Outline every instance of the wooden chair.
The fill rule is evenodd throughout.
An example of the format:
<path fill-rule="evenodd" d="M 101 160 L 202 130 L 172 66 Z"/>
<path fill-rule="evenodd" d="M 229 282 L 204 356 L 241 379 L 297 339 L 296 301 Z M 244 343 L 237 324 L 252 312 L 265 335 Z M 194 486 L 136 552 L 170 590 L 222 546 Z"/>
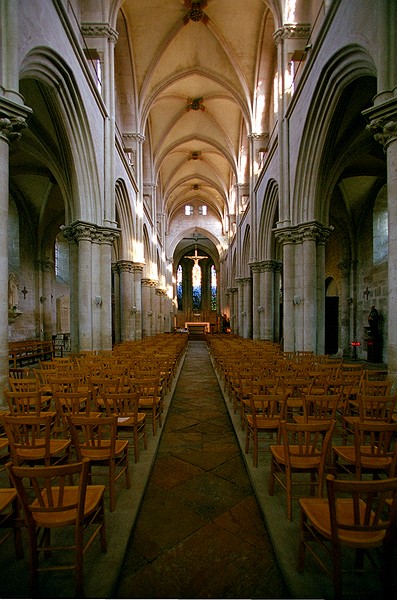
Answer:
<path fill-rule="evenodd" d="M 21 503 L 28 531 L 30 560 L 30 590 L 32 598 L 38 597 L 39 585 L 39 572 L 59 570 L 73 570 L 75 574 L 75 598 L 84 597 L 84 584 L 83 559 L 84 553 L 98 534 L 100 538 L 101 551 L 105 552 L 107 548 L 106 539 L 104 504 L 104 485 L 88 485 L 89 471 L 89 462 L 85 460 L 80 462 L 48 467 L 24 467 L 8 464 L 8 471 Z M 49 554 L 53 555 L 57 550 L 60 557 L 59 564 L 54 565 L 54 560 L 46 561 Z M 73 552 L 74 559 L 72 563 L 64 561 L 66 552 Z M 75 485 L 69 485 L 72 477 Z"/>
<path fill-rule="evenodd" d="M 352 414 L 351 408 L 343 415 L 342 422 L 342 438 L 344 444 L 348 443 L 349 439 L 354 433 L 354 423 L 358 421 L 365 422 L 379 421 L 387 422 L 391 422 L 395 413 L 394 413 L 397 402 L 397 396 L 393 395 L 381 396 L 377 395 L 373 396 L 359 395 L 357 401 L 357 410 Z"/>
<path fill-rule="evenodd" d="M 140 378 L 132 380 L 133 385 L 139 396 L 139 408 L 151 416 L 152 424 L 152 432 L 154 437 L 157 432 L 157 426 L 162 427 L 162 417 L 163 405 L 162 390 L 158 378 L 154 377 L 155 378 Z"/>
<path fill-rule="evenodd" d="M 119 432 L 132 432 L 135 463 L 139 462 L 139 441 L 143 440 L 145 450 L 147 447 L 146 418 L 146 413 L 139 410 L 139 396 L 137 392 L 129 392 L 112 393 L 103 393 L 103 400 L 106 416 L 117 416 L 117 428 Z"/>
<path fill-rule="evenodd" d="M 34 391 L 40 388 L 37 380 L 34 376 L 30 377 L 17 378 L 10 376 L 8 378 L 8 386 L 11 391 Z"/>
<path fill-rule="evenodd" d="M 100 411 L 95 411 L 91 410 L 91 394 L 83 391 L 54 391 L 54 399 L 56 411 L 56 420 L 54 427 L 58 435 L 62 435 L 65 437 L 69 437 L 70 433 L 68 428 L 67 415 L 76 415 L 96 418 L 104 414 Z"/>
<path fill-rule="evenodd" d="M 10 414 L 17 416 L 22 415 L 34 415 L 39 416 L 43 411 L 42 396 L 40 390 L 37 389 L 29 391 L 20 391 L 18 392 L 5 389 L 4 393 L 8 406 Z"/>
<path fill-rule="evenodd" d="M 280 422 L 285 419 L 285 411 L 287 399 L 287 394 L 281 395 L 252 394 L 250 398 L 251 408 L 250 413 L 246 415 L 246 430 L 245 453 L 248 454 L 251 441 L 253 445 L 253 466 L 258 467 L 259 435 L 264 433 L 277 434 L 277 441 L 279 444 L 279 432 Z"/>
<path fill-rule="evenodd" d="M 377 563 L 380 579 L 376 586 L 378 592 L 382 588 L 382 596 L 378 595 L 376 597 L 390 598 L 395 597 L 395 586 L 393 591 L 392 579 L 395 568 L 393 556 L 395 557 L 397 513 L 397 478 L 378 480 L 354 480 L 338 479 L 329 474 L 326 478 L 327 498 L 303 498 L 299 501 L 301 513 L 300 522 L 300 536 L 298 554 L 298 571 L 302 572 L 304 568 L 306 550 L 313 557 L 317 565 L 332 579 L 335 600 L 341 600 L 347 584 L 347 569 L 355 572 L 354 591 L 360 597 L 367 597 L 368 589 L 364 583 L 361 589 L 357 589 L 368 573 Z M 371 560 L 364 563 L 365 556 L 370 556 Z M 381 560 L 379 564 L 379 553 L 373 553 L 380 549 Z"/>
<path fill-rule="evenodd" d="M 290 423 L 283 420 L 280 424 L 283 444 L 269 446 L 272 456 L 271 461 L 269 485 L 269 495 L 274 496 L 275 481 L 277 480 L 285 491 L 287 498 L 287 519 L 292 521 L 292 510 L 293 488 L 310 485 L 310 489 L 312 496 L 315 490 L 318 497 L 322 497 L 323 492 L 326 460 L 331 442 L 335 421 L 318 420 L 308 423 Z M 310 474 L 310 480 L 303 478 L 301 474 Z"/>
<path fill-rule="evenodd" d="M 128 451 L 129 440 L 117 439 L 117 417 L 113 416 L 109 417 L 105 416 L 91 418 L 74 415 L 67 415 L 67 421 L 78 460 L 89 459 L 90 473 L 90 483 L 92 479 L 92 467 L 107 467 L 107 473 L 110 502 L 110 511 L 114 511 L 116 506 L 116 482 L 124 473 L 127 489 L 130 489 L 130 481 Z"/>
<path fill-rule="evenodd" d="M 337 412 L 340 404 L 341 398 L 340 394 L 303 394 L 303 415 L 295 415 L 294 419 L 296 423 L 309 422 L 319 420 L 336 420 Z"/>
<path fill-rule="evenodd" d="M 394 477 L 396 473 L 397 453 L 397 442 L 396 438 L 397 430 L 397 423 L 388 423 L 380 421 L 356 421 L 354 424 L 354 445 L 333 445 L 332 450 L 334 458 L 334 467 L 335 473 L 342 472 L 353 473 L 357 479 L 360 479 L 364 473 L 369 473 L 375 478 L 381 474 L 386 475 L 388 477 Z"/>
<path fill-rule="evenodd" d="M 49 466 L 57 463 L 69 461 L 71 440 L 52 437 L 53 416 L 41 414 L 41 416 L 31 415 L 23 415 L 19 416 L 3 415 L 2 420 L 9 444 L 11 460 L 13 464 L 18 466 L 24 463 L 44 465 Z"/>
<path fill-rule="evenodd" d="M 17 494 L 15 488 L 0 488 L 0 529 L 4 530 L 3 534 L 0 537 L 0 545 L 12 536 L 14 540 L 15 553 L 17 558 L 22 558 L 24 554 L 22 542 L 20 517 L 19 512 L 19 506 Z"/>

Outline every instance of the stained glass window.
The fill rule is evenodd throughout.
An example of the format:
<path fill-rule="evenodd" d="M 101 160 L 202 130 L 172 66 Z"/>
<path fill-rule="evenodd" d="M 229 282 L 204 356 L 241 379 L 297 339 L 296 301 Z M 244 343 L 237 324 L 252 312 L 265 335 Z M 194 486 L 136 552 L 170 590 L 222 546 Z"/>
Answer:
<path fill-rule="evenodd" d="M 192 269 L 192 290 L 193 310 L 200 310 L 201 306 L 201 298 L 202 294 L 201 285 L 201 278 L 202 274 L 201 272 L 201 268 L 196 260 Z"/>
<path fill-rule="evenodd" d="M 177 302 L 178 310 L 182 310 L 183 308 L 183 304 L 182 299 L 183 295 L 182 274 L 182 267 L 183 266 L 179 265 L 177 271 Z"/>
<path fill-rule="evenodd" d="M 214 265 L 212 265 L 211 268 L 211 310 L 216 311 L 217 309 L 217 285 L 216 270 Z"/>

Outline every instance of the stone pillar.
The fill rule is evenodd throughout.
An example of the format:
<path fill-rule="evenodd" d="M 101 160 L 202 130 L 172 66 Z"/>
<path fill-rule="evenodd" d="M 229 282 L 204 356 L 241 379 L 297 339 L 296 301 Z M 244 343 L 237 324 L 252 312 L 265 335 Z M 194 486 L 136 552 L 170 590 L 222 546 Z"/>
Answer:
<path fill-rule="evenodd" d="M 243 310 L 245 314 L 243 321 L 243 336 L 246 338 L 252 338 L 252 281 L 251 277 L 246 277 L 241 279 L 242 280 L 244 299 L 243 301 L 244 305 Z"/>
<path fill-rule="evenodd" d="M 230 287 L 229 290 L 231 300 L 230 305 L 231 312 L 230 313 L 230 324 L 231 332 L 238 335 L 238 287 Z"/>
<path fill-rule="evenodd" d="M 283 349 L 286 351 L 295 351 L 295 326 L 294 307 L 301 301 L 295 291 L 295 245 L 296 235 L 294 231 L 288 228 L 284 228 L 275 231 L 276 238 L 279 239 L 283 247 Z"/>
<path fill-rule="evenodd" d="M 26 122 L 24 118 L 18 114 L 19 108 L 10 106 L 0 97 L 0 179 L 1 183 L 0 190 L 0 280 L 2 284 L 0 287 L 0 387 L 0 400 L 3 401 L 3 390 L 7 382 L 9 365 L 8 358 L 8 340 L 9 336 L 8 329 L 8 218 L 9 196 L 9 143 L 20 138 L 20 130 L 26 126 Z"/>
<path fill-rule="evenodd" d="M 101 298 L 100 313 L 100 349 L 105 350 L 112 350 L 112 283 L 111 270 L 112 248 L 115 241 L 119 235 L 119 231 L 113 228 L 99 228 L 96 238 L 99 242 L 100 258 L 100 294 Z"/>
<path fill-rule="evenodd" d="M 156 310 L 154 293 L 158 282 L 152 279 L 142 278 L 142 336 L 146 337 L 154 335 L 156 330 L 155 327 Z"/>
<path fill-rule="evenodd" d="M 117 263 L 112 265 L 113 279 L 113 317 L 114 339 L 114 343 L 117 343 L 121 341 L 121 326 L 120 303 L 120 279 L 118 265 Z"/>
<path fill-rule="evenodd" d="M 348 356 L 350 353 L 350 345 L 351 337 L 350 330 L 351 326 L 352 306 L 355 300 L 350 291 L 350 278 L 351 266 L 350 261 L 343 261 L 338 266 L 340 273 L 340 337 L 338 346 L 342 351 L 342 355 Z"/>
<path fill-rule="evenodd" d="M 260 316 L 264 308 L 261 304 L 260 295 L 261 291 L 260 286 L 260 272 L 261 268 L 260 263 L 251 263 L 252 279 L 252 296 L 253 300 L 252 317 L 252 336 L 253 340 L 257 340 L 261 339 L 260 332 Z"/>
<path fill-rule="evenodd" d="M 397 88 L 394 88 L 393 96 L 389 95 L 387 99 L 373 108 L 363 112 L 370 120 L 369 128 L 374 132 L 376 140 L 382 143 L 386 153 L 387 161 L 387 186 L 388 208 L 388 247 L 389 251 L 388 258 L 388 345 L 387 349 L 388 361 L 388 369 L 391 377 L 396 381 L 397 377 Z"/>
<path fill-rule="evenodd" d="M 282 309 L 282 290 L 281 292 L 282 264 L 277 262 L 275 263 L 274 280 L 274 304 L 275 308 L 274 315 L 274 341 L 279 342 L 281 338 L 281 333 L 280 329 L 281 325 Z"/>
<path fill-rule="evenodd" d="M 143 264 L 134 263 L 134 301 L 132 310 L 134 315 L 134 339 L 137 340 L 142 339 L 142 280 Z"/>
<path fill-rule="evenodd" d="M 274 341 L 275 306 L 274 283 L 274 273 L 276 264 L 275 261 L 270 260 L 262 262 L 261 272 L 263 283 L 263 291 L 261 304 L 264 308 L 262 315 L 263 325 L 261 333 L 261 340 Z"/>
<path fill-rule="evenodd" d="M 143 219 L 144 211 L 143 188 L 143 145 L 145 141 L 145 136 L 139 133 L 123 133 L 122 136 L 125 151 L 130 157 L 130 161 L 131 165 L 134 169 L 138 190 L 136 200 L 136 212 L 135 210 L 136 220 L 135 227 L 136 237 L 134 247 L 134 262 L 140 263 L 144 264 L 144 259 L 143 250 L 144 246 L 143 239 Z"/>
<path fill-rule="evenodd" d="M 134 279 L 134 269 L 132 261 L 123 260 L 118 262 L 118 267 L 120 283 L 120 305 L 121 327 L 121 341 L 130 341 L 134 339 L 134 324 L 135 318 L 133 306 L 135 306 L 133 295 Z"/>
<path fill-rule="evenodd" d="M 71 225 L 78 247 L 78 312 L 79 346 L 80 350 L 93 350 L 93 344 L 92 309 L 93 309 L 92 286 L 92 236 L 95 231 L 95 227 L 85 223 L 78 222 Z"/>
<path fill-rule="evenodd" d="M 304 350 L 316 352 L 316 348 L 317 330 L 316 326 L 317 320 L 317 293 L 316 295 L 317 281 L 316 248 L 317 228 L 315 223 L 301 226 L 300 231 L 302 238 L 302 249 L 303 293 L 302 303 L 303 311 L 303 342 L 302 349 Z"/>
<path fill-rule="evenodd" d="M 47 259 L 39 262 L 39 267 L 42 273 L 42 294 L 40 298 L 40 302 L 42 305 L 43 329 L 43 340 L 51 340 L 54 331 L 53 322 L 53 312 L 52 299 L 53 293 L 52 285 L 54 274 L 54 262 Z"/>

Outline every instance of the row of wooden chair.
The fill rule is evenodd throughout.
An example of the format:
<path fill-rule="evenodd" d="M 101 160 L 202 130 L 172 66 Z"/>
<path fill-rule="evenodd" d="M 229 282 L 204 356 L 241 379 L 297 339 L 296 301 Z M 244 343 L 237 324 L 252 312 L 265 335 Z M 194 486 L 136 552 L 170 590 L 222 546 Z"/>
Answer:
<path fill-rule="evenodd" d="M 269 477 L 269 494 L 274 495 L 276 482 L 286 491 L 287 517 L 292 520 L 293 500 L 297 500 L 300 517 L 297 567 L 299 572 L 304 571 L 306 553 L 310 553 L 316 562 L 330 577 L 333 582 L 335 600 L 342 600 L 346 586 L 346 548 L 353 552 L 355 560 L 347 567 L 362 579 L 374 565 L 378 567 L 380 597 L 394 597 L 396 589 L 395 565 L 397 514 L 397 480 L 396 476 L 397 447 L 396 398 L 391 395 L 391 383 L 377 384 L 387 379 L 387 373 L 367 370 L 360 366 L 346 364 L 346 370 L 340 366 L 326 378 L 321 378 L 318 373 L 322 369 L 307 370 L 302 382 L 297 382 L 299 370 L 294 370 L 295 385 L 285 386 L 288 376 L 285 372 L 272 387 L 256 389 L 254 371 L 258 374 L 259 367 L 244 370 L 241 365 L 244 360 L 255 360 L 256 344 L 251 355 L 247 349 L 250 344 L 245 341 L 240 347 L 240 367 L 241 378 L 251 370 L 252 389 L 240 387 L 230 377 L 239 368 L 239 358 L 228 353 L 228 341 L 211 341 L 208 345 L 218 377 L 223 384 L 225 395 L 241 412 L 242 422 L 246 428 L 246 453 L 253 441 L 255 466 L 258 459 L 258 443 L 255 439 L 261 427 L 270 435 L 268 450 L 270 456 Z M 271 371 L 264 371 L 263 379 L 270 378 Z M 336 427 L 340 426 L 340 434 L 335 436 Z"/>

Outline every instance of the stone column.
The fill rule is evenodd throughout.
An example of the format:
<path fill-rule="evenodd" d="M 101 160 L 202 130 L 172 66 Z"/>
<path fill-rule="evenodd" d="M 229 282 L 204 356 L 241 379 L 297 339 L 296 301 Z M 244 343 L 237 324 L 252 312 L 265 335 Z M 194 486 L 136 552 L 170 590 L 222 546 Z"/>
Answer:
<path fill-rule="evenodd" d="M 104 189 L 104 224 L 109 225 L 115 225 L 114 178 L 114 163 L 115 115 L 116 111 L 115 106 L 114 50 L 118 37 L 118 32 L 111 27 L 108 23 L 100 23 L 81 23 L 81 30 L 91 54 L 90 57 L 93 61 L 99 61 L 101 68 L 101 79 L 98 83 L 99 90 L 107 109 L 108 117 L 104 121 L 104 162 L 103 167 Z M 105 346 L 109 343 L 105 341 Z"/>
<path fill-rule="evenodd" d="M 94 226 L 86 223 L 76 222 L 71 225 L 78 247 L 78 319 L 79 341 L 79 350 L 93 350 L 93 335 L 92 310 L 93 306 L 92 289 L 92 237 L 96 230 Z"/>
<path fill-rule="evenodd" d="M 134 323 L 134 339 L 137 340 L 142 339 L 142 282 L 143 264 L 134 263 L 134 301 L 133 305 Z"/>
<path fill-rule="evenodd" d="M 239 336 L 244 337 L 244 321 L 246 314 L 244 303 L 243 278 L 236 278 L 237 290 L 236 295 L 236 309 L 237 307 L 236 316 L 236 332 Z"/>
<path fill-rule="evenodd" d="M 295 319 L 294 308 L 301 300 L 295 290 L 295 250 L 296 232 L 289 228 L 285 228 L 275 231 L 276 238 L 279 239 L 283 247 L 283 349 L 286 351 L 295 351 Z"/>
<path fill-rule="evenodd" d="M 263 312 L 263 306 L 261 306 L 260 293 L 261 293 L 260 284 L 260 273 L 261 267 L 260 263 L 253 263 L 250 265 L 252 273 L 252 295 L 253 299 L 252 316 L 252 337 L 255 341 L 261 339 L 260 332 L 260 323 L 261 319 L 260 317 Z"/>
<path fill-rule="evenodd" d="M 142 336 L 146 337 L 154 335 L 155 329 L 154 319 L 156 318 L 156 308 L 154 300 L 154 292 L 158 282 L 154 280 L 146 278 L 142 278 Z"/>
<path fill-rule="evenodd" d="M 274 301 L 274 281 L 275 261 L 270 260 L 266 261 L 263 261 L 261 270 L 263 281 L 263 291 L 261 304 L 264 308 L 262 315 L 263 325 L 261 335 L 261 340 L 274 341 L 275 304 Z"/>
<path fill-rule="evenodd" d="M 274 341 L 279 342 L 281 337 L 280 327 L 281 323 L 282 299 L 281 287 L 282 269 L 282 263 L 275 262 L 274 279 L 274 304 L 275 308 L 274 315 Z"/>
<path fill-rule="evenodd" d="M 243 331 L 243 336 L 246 338 L 252 338 L 252 281 L 251 277 L 246 277 L 242 278 L 242 282 L 243 286 L 242 290 L 244 295 L 244 305 L 243 310 L 245 314 L 244 316 L 243 323 L 244 328 Z"/>
<path fill-rule="evenodd" d="M 373 108 L 363 112 L 370 120 L 369 128 L 374 132 L 376 140 L 382 144 L 386 152 L 387 164 L 387 186 L 388 208 L 388 247 L 389 251 L 388 258 L 388 346 L 387 350 L 388 358 L 388 369 L 391 377 L 396 381 L 397 377 L 397 88 L 394 88 L 393 96 L 389 95 L 384 101 Z"/>
<path fill-rule="evenodd" d="M 19 132 L 26 126 L 26 122 L 24 118 L 18 114 L 19 108 L 9 106 L 4 100 L 0 98 L 0 179 L 1 183 L 0 190 L 0 280 L 2 284 L 0 290 L 0 398 L 3 402 L 3 390 L 7 381 L 9 364 L 8 359 L 8 341 L 9 337 L 8 328 L 8 218 L 9 196 L 9 144 L 13 141 L 19 139 L 21 135 Z"/>
<path fill-rule="evenodd" d="M 121 328 L 120 305 L 120 279 L 118 265 L 117 263 L 112 265 L 113 279 L 113 316 L 114 338 L 114 342 L 117 343 L 121 341 Z"/>
<path fill-rule="evenodd" d="M 351 317 L 352 305 L 356 300 L 350 292 L 350 278 L 351 266 L 350 261 L 342 261 L 338 266 L 340 273 L 340 303 L 341 301 L 340 310 L 340 338 L 338 346 L 342 351 L 342 355 L 346 356 L 350 354 L 350 344 L 351 336 L 350 332 L 351 324 Z"/>
<path fill-rule="evenodd" d="M 134 339 L 134 322 L 135 318 L 132 307 L 135 306 L 133 297 L 134 279 L 134 269 L 132 261 L 123 260 L 118 262 L 118 267 L 120 283 L 120 299 L 121 341 L 130 341 Z"/>
<path fill-rule="evenodd" d="M 53 326 L 53 312 L 52 299 L 53 293 L 52 285 L 54 274 L 54 262 L 47 259 L 39 262 L 39 267 L 42 273 L 42 294 L 40 298 L 40 302 L 42 305 L 43 327 L 43 340 L 51 340 L 54 329 Z"/>
<path fill-rule="evenodd" d="M 134 248 L 134 262 L 140 263 L 144 264 L 143 247 L 144 249 L 143 236 L 143 217 L 144 211 L 143 188 L 143 145 L 145 141 L 145 136 L 140 133 L 123 133 L 122 137 L 124 144 L 125 152 L 129 155 L 131 167 L 134 169 L 137 185 L 136 209 L 135 213 L 136 217 L 135 228 L 136 236 Z"/>

